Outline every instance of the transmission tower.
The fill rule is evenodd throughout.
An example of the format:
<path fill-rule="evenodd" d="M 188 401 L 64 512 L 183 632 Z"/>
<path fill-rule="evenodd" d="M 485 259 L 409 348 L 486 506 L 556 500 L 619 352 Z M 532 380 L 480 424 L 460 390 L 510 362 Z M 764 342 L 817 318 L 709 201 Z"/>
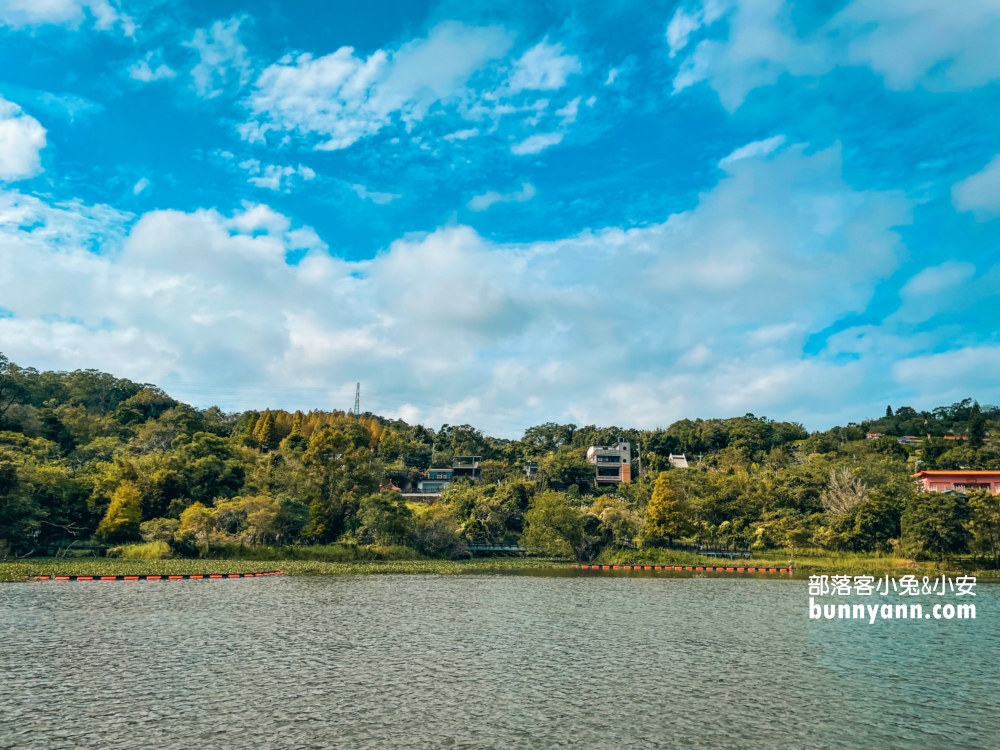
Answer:
<path fill-rule="evenodd" d="M 358 382 L 356 386 L 355 398 L 354 407 L 354 412 L 356 417 L 360 415 L 360 382 Z"/>

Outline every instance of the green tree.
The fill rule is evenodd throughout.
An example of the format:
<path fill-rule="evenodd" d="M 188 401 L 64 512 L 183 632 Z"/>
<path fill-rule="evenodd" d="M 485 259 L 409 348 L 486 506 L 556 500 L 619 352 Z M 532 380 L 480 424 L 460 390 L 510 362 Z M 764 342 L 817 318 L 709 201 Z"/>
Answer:
<path fill-rule="evenodd" d="M 364 543 L 372 543 L 380 545 L 405 545 L 409 543 L 414 529 L 414 521 L 413 514 L 400 494 L 393 491 L 385 491 L 380 493 L 370 495 L 362 499 L 358 513 L 359 524 L 356 532 L 359 540 Z"/>
<path fill-rule="evenodd" d="M 435 557 L 454 558 L 467 553 L 467 548 L 463 539 L 459 532 L 459 524 L 449 508 L 440 503 L 436 503 L 415 516 L 415 522 L 412 537 L 416 549 L 423 554 Z"/>
<path fill-rule="evenodd" d="M 968 501 L 971 514 L 971 520 L 969 527 L 973 537 L 973 544 L 976 552 L 991 557 L 995 567 L 1000 567 L 1000 495 L 993 495 L 987 490 L 979 490 L 969 494 Z"/>
<path fill-rule="evenodd" d="M 662 472 L 656 480 L 651 498 L 647 506 L 645 516 L 646 528 L 644 542 L 653 546 L 665 543 L 670 544 L 674 539 L 682 536 L 690 531 L 692 521 L 689 507 L 682 494 L 673 487 L 668 472 Z"/>
<path fill-rule="evenodd" d="M 10 362 L 4 354 L 0 352 L 0 424 L 2 424 L 4 415 L 13 404 L 27 400 L 30 395 L 25 378 L 25 373 L 15 364 Z"/>
<path fill-rule="evenodd" d="M 264 414 L 257 424 L 255 431 L 255 436 L 257 443 L 262 450 L 268 451 L 276 449 L 281 441 L 276 430 L 274 414 L 270 410 L 266 410 Z"/>
<path fill-rule="evenodd" d="M 30 550 L 32 543 L 39 530 L 41 514 L 37 504 L 21 484 L 17 475 L 17 467 L 10 461 L 0 460 L 0 540 L 6 543 L 15 553 Z"/>
<path fill-rule="evenodd" d="M 874 490 L 868 499 L 855 507 L 850 528 L 844 535 L 844 547 L 857 552 L 870 551 L 888 552 L 891 548 L 891 540 L 900 538 L 900 521 L 903 508 L 901 502 L 882 491 Z"/>
<path fill-rule="evenodd" d="M 578 557 L 585 549 L 583 514 L 578 506 L 573 505 L 568 497 L 562 493 L 550 491 L 535 496 L 525 516 L 525 530 L 521 539 L 524 546 L 532 553 L 555 557 Z"/>
<path fill-rule="evenodd" d="M 976 402 L 973 406 L 968 428 L 968 443 L 971 448 L 978 449 L 984 444 L 984 440 L 986 436 L 986 420 L 981 411 L 979 404 Z"/>
<path fill-rule="evenodd" d="M 565 488 L 574 484 L 586 488 L 593 484 L 596 472 L 595 467 L 586 460 L 586 448 L 575 448 L 564 445 L 543 459 L 540 463 L 541 470 L 548 479 L 559 487 Z"/>
<path fill-rule="evenodd" d="M 935 556 L 940 561 L 967 550 L 971 534 L 966 525 L 971 515 L 969 504 L 965 496 L 954 493 L 918 493 L 911 497 L 902 515 L 901 528 L 904 546 L 915 553 Z"/>
<path fill-rule="evenodd" d="M 96 537 L 112 543 L 119 543 L 139 540 L 142 495 L 138 486 L 133 481 L 123 481 L 112 495 L 111 502 L 104 517 L 97 528 Z"/>
<path fill-rule="evenodd" d="M 175 537 L 179 542 L 186 544 L 201 544 L 203 552 L 209 543 L 216 540 L 216 527 L 217 511 L 213 508 L 208 508 L 200 502 L 195 502 L 184 510 L 180 515 L 179 524 Z"/>

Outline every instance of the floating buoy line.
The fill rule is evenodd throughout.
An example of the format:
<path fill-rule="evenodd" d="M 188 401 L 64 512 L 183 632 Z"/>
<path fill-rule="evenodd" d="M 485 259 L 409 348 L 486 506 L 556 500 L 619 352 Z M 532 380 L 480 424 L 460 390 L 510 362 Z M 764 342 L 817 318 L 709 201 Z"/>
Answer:
<path fill-rule="evenodd" d="M 69 576 L 51 575 L 45 575 L 35 576 L 35 580 L 42 581 L 52 580 L 57 581 L 155 581 L 188 580 L 231 579 L 268 577 L 282 575 L 284 570 L 265 572 L 247 573 L 211 574 L 156 575 L 122 575 L 100 576 L 74 575 Z"/>
<path fill-rule="evenodd" d="M 578 567 L 583 570 L 611 570 L 656 571 L 716 572 L 793 574 L 794 568 L 786 567 L 726 566 L 671 566 L 649 565 L 591 565 L 583 564 Z"/>

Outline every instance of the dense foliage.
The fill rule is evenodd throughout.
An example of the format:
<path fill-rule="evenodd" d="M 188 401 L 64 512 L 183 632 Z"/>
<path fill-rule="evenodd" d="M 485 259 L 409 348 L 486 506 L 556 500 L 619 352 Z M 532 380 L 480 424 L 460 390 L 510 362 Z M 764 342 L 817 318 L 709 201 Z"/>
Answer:
<path fill-rule="evenodd" d="M 369 414 L 270 411 L 227 414 L 214 407 L 202 411 L 174 400 L 158 388 L 95 371 L 41 372 L 16 366 L 0 354 L 0 557 L 44 554 L 94 541 L 105 546 L 145 543 L 125 554 L 198 556 L 223 546 L 348 544 L 367 549 L 409 549 L 431 557 L 460 557 L 479 546 L 523 545 L 540 554 L 591 559 L 605 550 L 687 546 L 768 549 L 813 547 L 860 552 L 900 550 L 937 559 L 969 551 L 996 563 L 1000 557 L 1000 506 L 989 494 L 920 495 L 910 475 L 919 468 L 1000 468 L 1000 410 L 968 401 L 922 413 L 905 406 L 880 418 L 809 434 L 801 425 L 748 415 L 728 419 L 684 420 L 654 431 L 547 423 L 528 429 L 520 440 L 494 439 L 467 425 L 431 429 Z M 595 489 L 586 447 L 613 443 L 620 436 L 629 441 L 643 472 L 632 484 Z M 450 467 L 455 456 L 482 456 L 482 482 L 456 481 L 433 504 L 402 497 L 430 467 Z M 686 453 L 691 469 L 672 469 L 669 455 Z M 522 472 L 525 461 L 537 461 L 540 471 L 528 481 Z"/>

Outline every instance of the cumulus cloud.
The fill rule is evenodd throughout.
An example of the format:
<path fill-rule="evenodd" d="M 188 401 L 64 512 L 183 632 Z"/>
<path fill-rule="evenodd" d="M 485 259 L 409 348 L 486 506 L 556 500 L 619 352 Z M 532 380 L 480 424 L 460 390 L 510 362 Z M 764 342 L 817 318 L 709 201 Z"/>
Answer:
<path fill-rule="evenodd" d="M 208 29 L 198 29 L 191 40 L 183 44 L 198 53 L 199 60 L 190 71 L 194 88 L 199 96 L 210 98 L 216 97 L 223 92 L 225 86 L 234 84 L 240 88 L 247 83 L 250 75 L 251 63 L 248 51 L 239 38 L 240 26 L 244 19 L 236 16 L 225 21 L 217 20 Z"/>
<path fill-rule="evenodd" d="M 141 59 L 134 62 L 128 67 L 127 72 L 131 79 L 146 83 L 164 79 L 176 78 L 176 72 L 162 61 L 162 50 L 150 51 Z"/>
<path fill-rule="evenodd" d="M 1000 215 L 1000 155 L 997 155 L 980 171 L 955 184 L 952 189 L 952 201 L 954 206 L 961 211 L 973 211 L 986 218 Z"/>
<path fill-rule="evenodd" d="M 582 72 L 582 65 L 576 56 L 564 54 L 565 50 L 562 44 L 550 44 L 547 37 L 528 50 L 516 61 L 507 86 L 510 93 L 517 93 L 524 90 L 557 90 L 565 86 L 569 75 Z"/>
<path fill-rule="evenodd" d="M 286 57 L 265 69 L 258 78 L 247 104 L 253 118 L 244 126 L 242 133 L 247 140 L 264 140 L 270 130 L 293 131 L 301 135 L 319 137 L 317 148 L 325 150 L 344 149 L 363 138 L 377 133 L 395 117 L 407 122 L 421 121 L 433 104 L 460 97 L 469 78 L 488 62 L 504 55 L 512 44 L 512 37 L 500 27 L 469 27 L 457 22 L 445 22 L 432 29 L 426 38 L 416 39 L 393 51 L 377 50 L 365 58 L 356 55 L 353 48 L 344 46 L 330 54 L 317 58 L 308 53 Z"/>
<path fill-rule="evenodd" d="M 536 190 L 532 184 L 523 182 L 521 190 L 505 194 L 493 191 L 474 196 L 467 204 L 470 209 L 474 211 L 484 211 L 496 203 L 507 202 L 524 202 L 529 200 L 536 195 Z"/>
<path fill-rule="evenodd" d="M 87 18 L 88 14 L 94 21 L 94 28 L 100 30 L 109 30 L 119 23 L 125 36 L 133 36 L 136 26 L 130 17 L 122 13 L 107 0 L 0 0 L 0 24 L 8 25 L 15 28 L 39 26 L 49 24 L 78 28 Z"/>
<path fill-rule="evenodd" d="M 307 181 L 314 179 L 316 175 L 314 170 L 304 165 L 286 166 L 271 164 L 262 164 L 259 160 L 250 158 L 241 162 L 237 165 L 248 173 L 248 182 L 257 187 L 269 189 L 274 191 L 285 190 L 286 192 L 290 189 L 293 179 L 297 177 Z"/>
<path fill-rule="evenodd" d="M 24 113 L 18 105 L 0 96 L 0 181 L 10 182 L 31 177 L 42 171 L 39 151 L 46 146 L 46 130 L 36 119 Z"/>
<path fill-rule="evenodd" d="M 478 136 L 480 132 L 478 128 L 469 128 L 467 129 L 462 129 L 448 134 L 443 137 L 446 141 L 466 140 Z"/>
<path fill-rule="evenodd" d="M 801 356 L 804 337 L 866 307 L 876 286 L 896 270 L 904 250 L 894 227 L 909 221 L 910 202 L 898 193 L 854 190 L 842 180 L 839 148 L 809 154 L 792 145 L 767 158 L 734 161 L 715 188 L 703 193 L 697 207 L 646 227 L 587 232 L 550 242 L 499 245 L 460 225 L 398 239 L 369 261 L 346 261 L 332 256 L 316 233 L 266 206 L 248 204 L 235 213 L 154 211 L 137 219 L 81 204 L 54 206 L 7 191 L 0 203 L 0 295 L 14 316 L 0 320 L 0 339 L 14 360 L 49 367 L 99 366 L 142 380 L 231 381 L 333 388 L 361 380 L 372 393 L 395 394 L 397 412 L 431 422 L 469 420 L 488 425 L 481 415 L 499 415 L 521 427 L 551 418 L 656 426 L 693 413 L 766 413 L 806 419 L 829 418 L 826 404 L 856 404 L 857 390 L 871 375 L 864 364 Z M 249 407 L 251 400 L 230 394 L 225 407 Z M 892 364 L 879 361 L 875 372 L 887 372 Z M 439 409 L 418 405 L 433 398 Z"/>
<path fill-rule="evenodd" d="M 262 71 L 245 103 L 251 117 L 239 126 L 240 135 L 249 142 L 266 142 L 273 136 L 287 139 L 295 135 L 319 150 L 343 150 L 392 126 L 411 132 L 432 113 L 439 123 L 445 117 L 471 124 L 467 127 L 452 125 L 442 136 L 410 136 L 424 150 L 431 150 L 430 138 L 439 137 L 448 144 L 506 128 L 501 137 L 515 141 L 512 151 L 516 154 L 536 153 L 560 142 L 578 116 L 582 95 L 562 94 L 558 106 L 549 107 L 552 100 L 538 92 L 556 92 L 569 86 L 571 78 L 584 70 L 580 59 L 546 37 L 515 58 L 509 57 L 515 36 L 500 26 L 473 27 L 452 20 L 434 26 L 425 37 L 414 39 L 394 49 L 378 49 L 363 57 L 347 45 L 319 58 L 310 53 L 287 55 Z M 588 107 L 597 100 L 590 96 Z"/>
<path fill-rule="evenodd" d="M 510 149 L 511 153 L 518 155 L 530 155 L 539 153 L 549 147 L 561 143 L 564 135 L 560 132 L 553 132 L 549 133 L 538 133 L 528 137 L 521 141 L 512 145 Z"/>
<path fill-rule="evenodd" d="M 678 8 L 668 27 L 667 37 L 671 58 L 688 48 L 693 37 L 703 37 L 682 62 L 673 80 L 674 93 L 706 80 L 726 108 L 734 111 L 754 88 L 774 84 L 781 75 L 818 76 L 842 65 L 864 65 L 880 75 L 888 88 L 903 90 L 921 86 L 931 90 L 954 90 L 983 85 L 1000 78 L 1000 47 L 994 42 L 1000 33 L 1000 6 L 991 0 L 971 0 L 957 5 L 927 0 L 853 0 L 819 28 L 804 35 L 799 33 L 792 20 L 791 4 L 783 0 L 706 0 L 695 9 Z"/>

